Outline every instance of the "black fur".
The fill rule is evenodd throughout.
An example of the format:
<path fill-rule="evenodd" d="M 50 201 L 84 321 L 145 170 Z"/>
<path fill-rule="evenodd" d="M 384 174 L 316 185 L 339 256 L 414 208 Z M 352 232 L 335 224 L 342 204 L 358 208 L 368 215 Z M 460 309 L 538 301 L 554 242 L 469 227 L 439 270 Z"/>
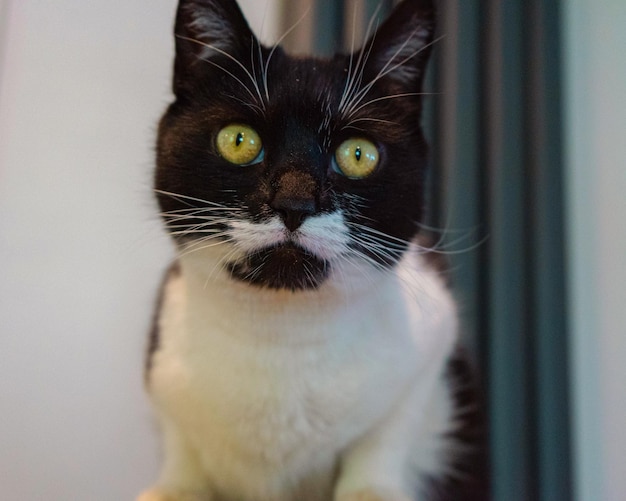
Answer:
<path fill-rule="evenodd" d="M 149 381 L 149 375 L 152 367 L 153 357 L 160 347 L 160 330 L 158 318 L 162 308 L 165 293 L 164 289 L 166 285 L 172 279 L 179 275 L 181 271 L 180 266 L 178 262 L 174 262 L 170 267 L 165 275 L 158 292 L 157 302 L 148 339 L 147 355 L 145 361 L 145 370 L 144 374 L 147 384 Z"/>
<path fill-rule="evenodd" d="M 453 392 L 455 403 L 457 427 L 450 435 L 460 452 L 455 457 L 451 466 L 454 474 L 447 477 L 431 479 L 429 484 L 430 490 L 429 501 L 486 501 L 490 499 L 488 448 L 488 435 L 487 420 L 484 410 L 484 397 L 478 390 L 481 386 L 476 379 L 476 374 L 469 355 L 460 346 L 448 363 L 446 375 Z"/>
<path fill-rule="evenodd" d="M 175 228 L 194 228 L 198 223 L 188 211 L 221 206 L 221 220 L 193 232 L 170 232 L 181 248 L 203 237 L 203 232 L 220 232 L 227 228 L 228 208 L 252 222 L 261 222 L 279 214 L 288 229 L 295 232 L 307 217 L 340 209 L 350 222 L 370 227 L 388 247 L 382 253 L 356 242 L 351 244 L 383 267 L 393 266 L 417 235 L 424 205 L 423 190 L 427 164 L 427 147 L 420 125 L 422 83 L 433 37 L 435 18 L 432 0 L 403 0 L 379 30 L 354 55 L 336 55 L 333 59 L 293 58 L 279 48 L 263 47 L 253 35 L 234 0 L 182 0 L 176 20 L 176 57 L 173 87 L 176 98 L 163 117 L 158 131 L 156 185 L 158 202 L 169 226 L 174 213 Z M 331 265 L 292 243 L 262 249 L 237 262 L 225 263 L 233 279 L 268 288 L 297 290 L 318 288 L 330 274 Z M 487 500 L 484 420 L 479 408 L 465 411 L 452 439 L 476 448 L 459 457 L 453 468 L 467 477 L 431 479 L 431 499 L 440 501 Z M 262 139 L 265 151 L 262 161 L 253 165 L 235 166 L 221 157 L 216 148 L 216 136 L 224 126 L 239 122 L 253 127 Z M 355 180 L 342 175 L 333 167 L 334 151 L 346 138 L 361 137 L 371 140 L 379 149 L 381 159 L 376 170 L 367 178 Z M 460 355 L 449 362 L 448 377 L 456 391 L 458 410 L 478 401 L 471 383 L 471 373 L 464 357 Z M 147 374 L 160 341 L 156 320 L 150 338 Z M 363 95 L 348 113 L 344 96 L 347 89 Z M 443 272 L 441 255 L 431 253 L 430 264 Z M 355 235 L 363 230 L 350 226 Z M 179 272 L 175 266 L 167 277 Z"/>
<path fill-rule="evenodd" d="M 376 34 L 355 55 L 337 55 L 330 60 L 292 58 L 281 49 L 263 48 L 252 34 L 234 1 L 182 1 L 176 22 L 177 44 L 174 84 L 176 99 L 163 117 L 159 131 L 156 181 L 159 202 L 164 212 L 190 208 L 198 198 L 234 208 L 245 208 L 248 219 L 259 222 L 277 213 L 295 230 L 310 215 L 342 209 L 355 223 L 363 224 L 388 236 L 380 238 L 391 246 L 387 253 L 373 252 L 367 248 L 359 249 L 384 267 L 398 261 L 403 250 L 398 241 L 409 242 L 416 235 L 423 205 L 422 191 L 427 163 L 427 147 L 420 125 L 421 87 L 435 24 L 431 1 L 404 1 Z M 269 263 L 259 279 L 250 282 L 267 287 L 293 289 L 318 287 L 328 275 L 329 263 L 322 262 L 298 248 L 266 249 L 248 260 Z M 215 138 L 222 127 L 233 122 L 251 125 L 262 137 L 266 157 L 259 164 L 240 167 L 231 165 L 216 152 Z M 345 139 L 356 136 L 370 139 L 380 150 L 380 165 L 368 178 L 357 180 L 340 175 L 332 166 L 335 148 Z M 339 110 L 349 77 L 362 76 L 351 91 L 359 92 L 382 73 L 348 114 Z M 204 26 L 219 23 L 221 39 L 213 39 L 210 33 L 202 32 L 198 16 L 218 17 Z M 249 280 L 239 264 L 230 267 L 235 279 Z M 176 238 L 181 246 L 197 235 Z M 177 218 L 178 225 L 194 225 L 194 221 Z M 182 194 L 185 198 L 169 196 L 162 192 Z M 287 177 L 297 180 L 289 185 L 283 181 Z M 300 193 L 303 185 L 310 186 L 305 194 Z M 221 223 L 209 229 L 225 229 Z M 267 68 L 267 90 L 263 78 Z"/>

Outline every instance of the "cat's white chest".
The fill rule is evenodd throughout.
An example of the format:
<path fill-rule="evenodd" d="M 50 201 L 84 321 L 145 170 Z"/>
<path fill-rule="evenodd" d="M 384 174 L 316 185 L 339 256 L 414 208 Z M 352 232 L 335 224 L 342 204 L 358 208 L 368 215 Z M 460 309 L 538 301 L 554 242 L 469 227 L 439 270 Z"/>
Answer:
<path fill-rule="evenodd" d="M 183 430 L 198 452 L 203 468 L 225 491 L 234 492 L 241 485 L 253 492 L 271 492 L 316 470 L 330 481 L 338 456 L 356 438 L 381 419 L 408 389 L 431 359 L 447 351 L 453 338 L 433 326 L 423 314 L 430 305 L 422 304 L 419 314 L 407 310 L 399 287 L 382 288 L 372 299 L 356 299 L 347 307 L 324 310 L 323 303 L 307 302 L 288 304 L 288 293 L 282 300 L 250 305 L 231 297 L 229 301 L 220 303 L 219 296 L 228 293 L 217 289 L 190 292 L 194 285 L 180 276 L 168 283 L 160 320 L 160 348 L 155 355 L 151 377 L 151 392 L 158 406 Z M 281 499 L 272 494 L 268 499 Z"/>
<path fill-rule="evenodd" d="M 197 422 L 219 421 L 242 441 L 254 438 L 256 443 L 283 441 L 303 445 L 302 440 L 327 440 L 329 432 L 340 432 L 342 427 L 354 428 L 353 414 L 361 411 L 378 387 L 406 377 L 401 367 L 414 356 L 409 335 L 386 345 L 385 339 L 388 335 L 388 319 L 368 315 L 365 311 L 347 310 L 333 318 L 325 318 L 321 312 L 315 320 L 293 313 L 286 318 L 278 312 L 263 319 L 243 316 L 235 304 L 231 311 L 213 312 L 189 311 L 182 307 L 186 292 L 182 282 L 170 284 L 172 298 L 162 317 L 162 350 L 158 353 L 153 378 L 168 378 L 162 384 L 173 387 L 167 398 L 178 399 L 177 408 L 191 407 L 179 413 L 198 417 Z M 384 366 L 391 363 L 396 367 L 383 376 Z M 407 323 L 396 317 L 398 324 Z M 219 316 L 209 320 L 210 315 Z"/>

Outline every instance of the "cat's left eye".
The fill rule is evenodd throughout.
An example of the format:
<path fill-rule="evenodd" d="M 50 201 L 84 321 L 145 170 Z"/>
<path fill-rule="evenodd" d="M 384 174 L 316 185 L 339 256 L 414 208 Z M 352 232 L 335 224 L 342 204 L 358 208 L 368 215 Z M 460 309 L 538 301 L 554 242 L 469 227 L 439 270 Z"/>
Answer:
<path fill-rule="evenodd" d="M 345 176 L 352 179 L 361 179 L 370 175 L 376 168 L 379 162 L 379 152 L 377 147 L 369 140 L 362 138 L 352 138 L 343 142 L 336 150 L 333 161 L 333 167 L 336 171 Z"/>
<path fill-rule="evenodd" d="M 241 124 L 230 124 L 219 131 L 216 142 L 218 151 L 223 158 L 232 164 L 244 166 L 258 163 L 262 161 L 264 153 L 262 142 L 260 136 L 254 129 L 249 126 Z"/>

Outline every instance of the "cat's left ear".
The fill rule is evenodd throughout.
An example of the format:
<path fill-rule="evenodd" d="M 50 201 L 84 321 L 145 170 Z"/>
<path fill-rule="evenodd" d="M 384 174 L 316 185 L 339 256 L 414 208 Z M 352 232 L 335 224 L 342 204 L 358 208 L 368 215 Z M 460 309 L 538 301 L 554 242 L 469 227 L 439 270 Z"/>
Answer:
<path fill-rule="evenodd" d="M 414 90 L 420 90 L 433 42 L 436 23 L 434 0 L 403 0 L 371 38 L 366 42 L 361 50 L 369 53 L 367 67 L 370 79 L 380 76 L 391 79 L 395 82 Z"/>
<path fill-rule="evenodd" d="M 204 70 L 208 69 L 211 61 L 250 61 L 251 43 L 258 43 L 236 1 L 232 0 L 180 0 L 176 19 L 175 30 L 176 57 L 175 61 L 174 88 L 175 95 L 181 95 L 192 86 L 195 78 Z"/>

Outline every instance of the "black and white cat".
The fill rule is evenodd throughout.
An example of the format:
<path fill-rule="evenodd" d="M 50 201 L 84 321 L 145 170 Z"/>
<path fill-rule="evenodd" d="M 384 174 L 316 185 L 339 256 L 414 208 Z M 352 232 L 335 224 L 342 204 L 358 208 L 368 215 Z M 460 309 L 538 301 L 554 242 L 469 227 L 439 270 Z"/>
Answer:
<path fill-rule="evenodd" d="M 142 501 L 384 501 L 483 499 L 480 480 L 472 477 L 481 464 L 482 451 L 466 425 L 475 418 L 459 375 L 457 308 L 430 250 L 418 240 L 428 150 L 420 127 L 421 87 L 434 32 L 434 9 L 431 0 L 404 0 L 358 52 L 328 60 L 288 57 L 280 47 L 266 48 L 253 36 L 235 0 L 181 0 L 176 21 L 175 99 L 160 123 L 155 184 L 163 219 L 178 248 L 178 260 L 167 275 L 156 316 L 147 365 L 147 386 L 163 428 L 165 461 L 158 484 L 138 497 Z"/>

